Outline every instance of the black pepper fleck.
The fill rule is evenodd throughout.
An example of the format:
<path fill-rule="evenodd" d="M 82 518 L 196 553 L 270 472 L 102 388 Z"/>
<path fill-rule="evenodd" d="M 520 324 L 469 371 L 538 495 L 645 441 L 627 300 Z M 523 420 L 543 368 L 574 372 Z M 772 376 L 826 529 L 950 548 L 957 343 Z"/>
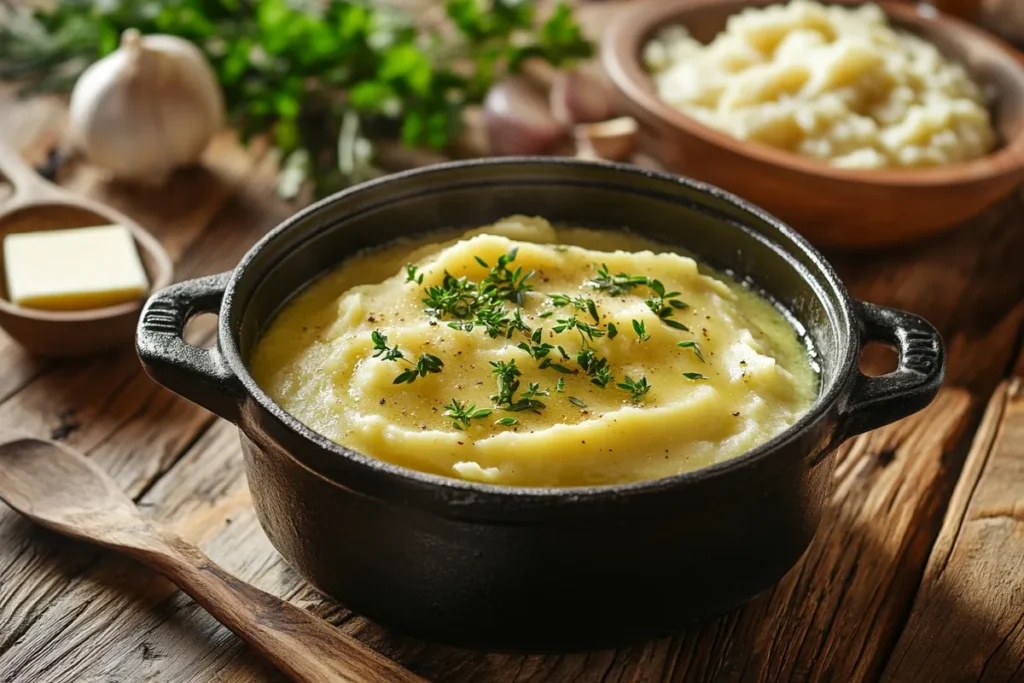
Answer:
<path fill-rule="evenodd" d="M 386 401 L 384 398 L 382 398 L 379 400 L 379 404 L 381 405 L 385 405 Z"/>
<path fill-rule="evenodd" d="M 740 412 L 736 411 L 731 414 L 735 417 L 739 417 L 740 416 Z"/>

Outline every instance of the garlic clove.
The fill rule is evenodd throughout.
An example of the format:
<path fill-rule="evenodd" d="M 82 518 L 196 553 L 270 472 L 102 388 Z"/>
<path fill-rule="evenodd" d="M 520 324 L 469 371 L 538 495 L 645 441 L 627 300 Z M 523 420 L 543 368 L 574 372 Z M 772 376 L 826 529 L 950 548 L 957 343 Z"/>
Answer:
<path fill-rule="evenodd" d="M 553 148 L 568 135 L 567 127 L 555 120 L 550 111 L 545 97 L 525 77 L 511 76 L 496 83 L 487 94 L 484 104 L 484 125 L 491 153 L 498 156 L 544 154 Z"/>
<path fill-rule="evenodd" d="M 212 137 L 223 125 L 225 113 L 223 96 L 215 75 L 202 52 L 189 41 L 174 36 L 154 35 L 142 37 L 137 30 L 130 29 L 123 34 L 119 49 L 96 62 L 83 72 L 72 92 L 69 110 L 69 136 L 71 144 L 91 163 L 105 169 L 115 178 L 150 185 L 160 185 L 174 169 L 197 161 Z"/>
<path fill-rule="evenodd" d="M 637 121 L 631 117 L 626 116 L 589 124 L 580 124 L 574 127 L 574 135 L 577 146 L 577 156 L 583 158 L 597 158 L 616 161 L 624 161 L 630 159 L 637 147 L 639 129 Z"/>
<path fill-rule="evenodd" d="M 607 120 L 614 116 L 614 96 L 605 82 L 600 78 L 582 68 L 576 70 L 559 72 L 554 76 L 549 94 L 549 107 L 555 119 L 564 124 L 592 123 Z"/>

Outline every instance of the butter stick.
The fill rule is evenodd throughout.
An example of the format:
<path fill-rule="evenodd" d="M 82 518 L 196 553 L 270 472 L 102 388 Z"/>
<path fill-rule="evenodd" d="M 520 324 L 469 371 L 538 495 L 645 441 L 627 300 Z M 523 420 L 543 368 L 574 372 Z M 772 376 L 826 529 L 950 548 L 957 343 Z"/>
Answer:
<path fill-rule="evenodd" d="M 23 307 L 57 311 L 85 310 L 106 307 L 137 300 L 146 294 L 149 288 L 149 281 L 130 231 L 119 224 L 81 228 L 8 234 L 3 241 L 3 261 L 8 301 Z"/>

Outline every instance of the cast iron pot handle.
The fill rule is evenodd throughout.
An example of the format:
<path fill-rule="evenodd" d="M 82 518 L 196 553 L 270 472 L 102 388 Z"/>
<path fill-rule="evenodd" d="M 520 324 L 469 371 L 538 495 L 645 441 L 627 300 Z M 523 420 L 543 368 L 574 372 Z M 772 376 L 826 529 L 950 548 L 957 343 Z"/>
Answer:
<path fill-rule="evenodd" d="M 848 438 L 899 420 L 923 409 L 934 399 L 942 383 L 945 370 L 945 356 L 941 336 L 930 323 L 913 314 L 864 302 L 855 302 L 855 309 L 861 325 L 861 347 L 871 341 L 889 342 L 896 346 L 898 353 L 898 367 L 891 373 L 876 378 L 857 373 L 845 401 L 840 410 L 843 439 Z"/>
<path fill-rule="evenodd" d="M 233 422 L 237 422 L 244 392 L 240 383 L 228 366 L 216 345 L 212 348 L 199 348 L 184 341 L 183 334 L 185 326 L 189 319 L 200 313 L 218 313 L 231 271 L 224 273 L 181 282 L 158 291 L 151 296 L 142 310 L 136 336 L 137 352 L 147 372 L 153 379 L 176 393 Z"/>

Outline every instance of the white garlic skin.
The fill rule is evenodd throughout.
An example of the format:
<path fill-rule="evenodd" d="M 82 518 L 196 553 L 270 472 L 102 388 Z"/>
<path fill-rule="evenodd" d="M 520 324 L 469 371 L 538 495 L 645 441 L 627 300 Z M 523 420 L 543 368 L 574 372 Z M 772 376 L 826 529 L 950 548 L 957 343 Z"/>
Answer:
<path fill-rule="evenodd" d="M 117 179 L 149 185 L 161 185 L 173 170 L 196 162 L 216 132 L 223 127 L 225 112 L 223 95 L 213 70 L 200 50 L 187 40 L 167 35 L 140 36 L 138 32 L 130 29 L 123 34 L 119 49 L 94 63 L 83 72 L 72 91 L 69 113 L 69 136 L 71 144 L 91 163 L 106 170 Z"/>

